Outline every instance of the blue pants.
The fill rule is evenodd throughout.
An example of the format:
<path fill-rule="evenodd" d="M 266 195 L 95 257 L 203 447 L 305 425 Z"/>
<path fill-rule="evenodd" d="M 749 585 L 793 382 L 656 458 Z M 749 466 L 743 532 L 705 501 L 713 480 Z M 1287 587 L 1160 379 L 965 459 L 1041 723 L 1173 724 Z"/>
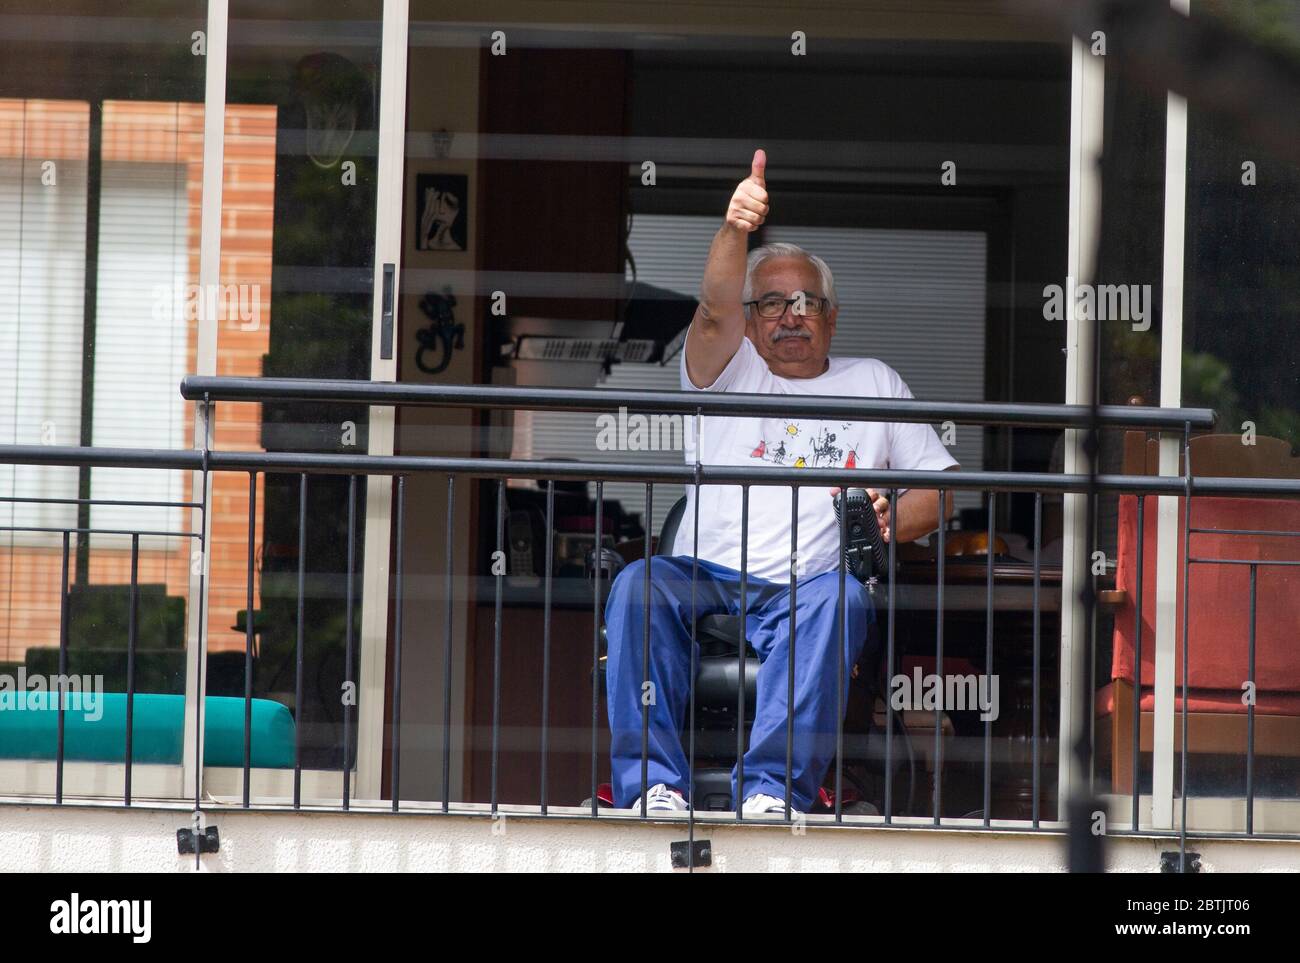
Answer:
<path fill-rule="evenodd" d="M 650 598 L 649 716 L 647 787 L 663 783 L 689 796 L 690 780 L 681 738 L 690 699 L 692 556 L 654 556 L 651 563 Z M 836 653 L 841 635 L 835 627 L 840 573 L 832 571 L 798 581 L 796 597 L 795 692 L 791 784 L 791 808 L 805 813 L 811 808 L 836 749 Z M 762 793 L 785 799 L 790 586 L 750 577 L 747 581 L 747 636 L 760 660 L 750 744 L 744 758 L 745 784 L 740 799 Z M 606 607 L 608 648 L 607 679 L 613 790 L 616 807 L 628 808 L 641 793 L 641 756 L 645 561 L 639 559 L 626 567 L 612 584 Z M 740 614 L 739 572 L 700 559 L 695 594 L 695 615 Z M 875 610 L 866 589 L 848 573 L 844 579 L 845 601 L 844 702 L 853 668 L 861 652 Z M 733 802 L 737 791 L 735 769 L 732 776 Z"/>

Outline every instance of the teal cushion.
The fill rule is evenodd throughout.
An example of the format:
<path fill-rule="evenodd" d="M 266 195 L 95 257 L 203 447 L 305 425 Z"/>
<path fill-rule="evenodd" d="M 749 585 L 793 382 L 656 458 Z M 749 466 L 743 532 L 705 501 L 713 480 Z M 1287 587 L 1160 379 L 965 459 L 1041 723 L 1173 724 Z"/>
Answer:
<path fill-rule="evenodd" d="M 73 693 L 68 694 L 65 710 L 65 761 L 124 763 L 127 698 L 125 693 Z M 56 758 L 58 715 L 54 698 L 49 693 L 0 691 L 0 759 L 52 760 Z M 185 701 L 182 695 L 139 693 L 134 698 L 132 761 L 138 764 L 177 764 L 181 763 Z M 252 699 L 251 766 L 258 768 L 293 768 L 294 759 L 295 723 L 287 707 L 275 701 Z M 210 696 L 204 700 L 205 766 L 242 767 L 245 701 L 241 698 Z"/>

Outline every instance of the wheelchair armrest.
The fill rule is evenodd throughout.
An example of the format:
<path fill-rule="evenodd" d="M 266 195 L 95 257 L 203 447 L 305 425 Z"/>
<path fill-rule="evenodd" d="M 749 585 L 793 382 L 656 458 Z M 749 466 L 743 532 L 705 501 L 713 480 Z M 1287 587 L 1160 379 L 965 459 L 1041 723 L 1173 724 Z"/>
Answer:
<path fill-rule="evenodd" d="M 1120 589 L 1107 589 L 1097 592 L 1097 604 L 1102 611 L 1113 613 L 1124 607 L 1128 600 L 1128 594 L 1126 590 Z"/>
<path fill-rule="evenodd" d="M 615 550 L 608 547 L 602 547 L 588 552 L 585 559 L 584 567 L 587 578 L 594 581 L 598 565 L 602 581 L 607 587 L 613 580 L 626 566 L 626 560 Z"/>

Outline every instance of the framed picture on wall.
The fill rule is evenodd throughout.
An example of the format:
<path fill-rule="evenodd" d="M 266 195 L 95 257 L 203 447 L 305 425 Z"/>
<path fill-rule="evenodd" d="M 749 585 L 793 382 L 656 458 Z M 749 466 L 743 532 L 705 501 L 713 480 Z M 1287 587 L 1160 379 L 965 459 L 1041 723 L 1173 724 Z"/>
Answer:
<path fill-rule="evenodd" d="M 419 251 L 444 251 L 461 252 L 467 249 L 468 227 L 468 178 L 466 174 L 421 173 L 415 178 L 415 248 Z"/>

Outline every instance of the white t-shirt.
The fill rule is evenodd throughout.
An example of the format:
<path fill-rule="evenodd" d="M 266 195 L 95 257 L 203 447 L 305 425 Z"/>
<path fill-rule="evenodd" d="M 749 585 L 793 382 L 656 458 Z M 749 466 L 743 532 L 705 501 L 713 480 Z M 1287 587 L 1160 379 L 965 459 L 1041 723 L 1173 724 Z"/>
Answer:
<path fill-rule="evenodd" d="M 892 468 L 902 470 L 943 470 L 957 464 L 929 425 L 859 421 L 704 416 L 700 420 L 700 462 L 707 465 L 769 465 L 791 467 Z M 789 379 L 774 375 L 747 336 L 716 381 L 704 390 L 693 385 L 686 371 L 686 351 L 682 351 L 681 380 L 683 390 L 855 397 L 912 398 L 912 393 L 896 371 L 875 359 L 830 357 L 828 370 L 816 378 Z M 775 582 L 789 583 L 791 540 L 791 487 L 750 485 L 747 574 Z M 800 579 L 838 568 L 839 532 L 829 487 L 799 487 L 798 555 Z M 740 571 L 741 499 L 740 486 L 700 485 L 699 557 Z M 675 555 L 693 554 L 694 486 L 688 486 L 686 509 L 672 549 Z M 689 431 L 685 439 L 687 465 L 695 463 L 695 440 Z"/>

